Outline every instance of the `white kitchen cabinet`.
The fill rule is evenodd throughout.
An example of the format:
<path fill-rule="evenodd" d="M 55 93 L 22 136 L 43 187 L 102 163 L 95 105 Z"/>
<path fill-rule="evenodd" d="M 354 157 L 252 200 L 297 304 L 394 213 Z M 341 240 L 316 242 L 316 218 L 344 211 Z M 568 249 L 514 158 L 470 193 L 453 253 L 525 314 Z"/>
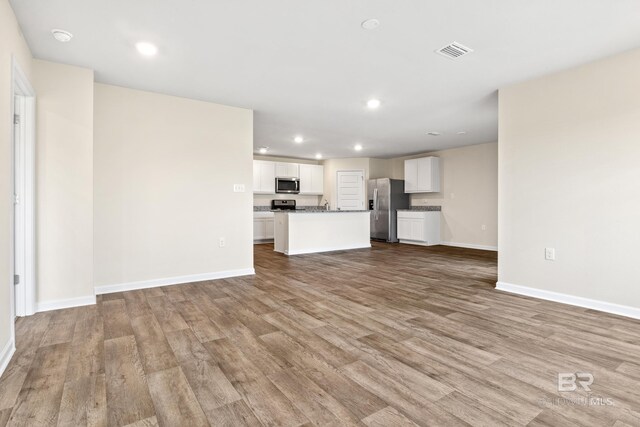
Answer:
<path fill-rule="evenodd" d="M 324 192 L 324 167 L 320 165 L 299 164 L 300 194 L 311 195 L 322 195 Z"/>
<path fill-rule="evenodd" d="M 265 211 L 263 212 L 254 212 L 253 225 L 253 232 L 254 242 L 269 240 L 270 241 L 274 239 L 274 212 Z"/>
<path fill-rule="evenodd" d="M 279 162 L 275 164 L 276 170 L 276 177 L 288 177 L 299 178 L 299 164 L 295 163 L 287 163 Z"/>
<path fill-rule="evenodd" d="M 259 194 L 275 194 L 276 163 L 268 161 L 254 160 L 253 163 L 253 192 Z"/>
<path fill-rule="evenodd" d="M 397 216 L 397 236 L 401 243 L 407 243 L 428 246 L 433 245 L 437 245 L 441 243 L 440 230 L 440 221 L 441 211 L 398 211 Z"/>
<path fill-rule="evenodd" d="M 415 193 L 440 192 L 440 170 L 438 157 L 425 157 L 421 158 L 405 160 L 405 193 Z"/>

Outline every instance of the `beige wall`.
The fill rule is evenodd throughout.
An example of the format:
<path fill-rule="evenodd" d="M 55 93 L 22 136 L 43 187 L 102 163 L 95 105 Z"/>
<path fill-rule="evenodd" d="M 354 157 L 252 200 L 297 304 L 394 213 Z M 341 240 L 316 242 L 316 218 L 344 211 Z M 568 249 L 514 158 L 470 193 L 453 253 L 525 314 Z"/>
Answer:
<path fill-rule="evenodd" d="M 253 268 L 252 236 L 252 111 L 243 109 L 100 84 L 95 84 L 94 154 L 94 274 L 96 287 L 166 279 L 198 274 L 207 275 L 234 270 L 249 270 Z M 233 184 L 245 184 L 245 193 L 233 193 Z M 220 237 L 226 238 L 226 247 L 220 248 L 218 244 Z"/>
<path fill-rule="evenodd" d="M 11 118 L 12 102 L 12 55 L 29 78 L 31 78 L 31 53 L 23 38 L 16 20 L 8 1 L 0 0 L 0 352 L 5 349 L 10 339 L 13 321 L 11 317 L 11 299 L 10 292 L 13 280 L 12 251 L 12 219 L 13 213 L 12 160 L 12 122 Z"/>
<path fill-rule="evenodd" d="M 412 194 L 411 201 L 413 206 L 442 205 L 441 237 L 443 242 L 465 246 L 492 249 L 497 248 L 498 234 L 498 143 L 494 142 L 451 149 L 392 159 L 390 168 L 394 179 L 404 179 L 404 160 L 418 157 L 435 156 L 440 158 L 441 178 L 441 192 Z"/>
<path fill-rule="evenodd" d="M 638 248 L 640 244 L 640 49 L 628 53 L 500 90 L 499 161 L 499 281 L 549 291 L 640 308 Z M 545 246 L 556 249 L 556 261 L 544 261 Z"/>
<path fill-rule="evenodd" d="M 391 178 L 393 173 L 392 164 L 391 159 L 386 159 L 370 158 L 369 165 L 369 179 L 386 178 Z M 404 179 L 403 177 L 399 179 Z"/>
<path fill-rule="evenodd" d="M 77 298 L 90 298 L 94 296 L 93 277 L 93 70 L 35 60 L 33 64 L 33 82 L 37 95 L 37 220 L 36 224 L 37 272 L 38 283 L 36 297 L 38 305 Z"/>

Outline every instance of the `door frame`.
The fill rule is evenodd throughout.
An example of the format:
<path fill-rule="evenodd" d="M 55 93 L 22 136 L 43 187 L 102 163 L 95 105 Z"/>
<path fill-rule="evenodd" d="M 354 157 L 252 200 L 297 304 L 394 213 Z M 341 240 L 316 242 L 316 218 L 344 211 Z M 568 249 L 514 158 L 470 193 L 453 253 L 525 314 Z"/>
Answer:
<path fill-rule="evenodd" d="M 11 312 L 12 338 L 15 343 L 15 317 L 33 315 L 36 310 L 36 275 L 35 200 L 36 177 L 35 173 L 36 145 L 36 93 L 16 58 L 12 55 L 12 75 L 10 119 L 11 125 L 11 153 L 12 161 L 11 182 L 11 227 L 12 233 L 10 274 L 9 281 L 11 288 Z M 17 221 L 22 221 L 23 274 L 18 285 L 14 285 L 15 264 L 16 260 L 14 235 Z M 18 174 L 21 176 L 23 194 L 20 201 L 23 208 L 21 213 L 22 218 L 15 218 L 14 197 L 13 192 Z M 14 119 L 15 113 L 20 113 L 20 140 L 16 141 Z M 22 97 L 22 112 L 15 111 L 15 101 L 16 96 Z M 20 164 L 16 164 L 16 143 L 21 151 Z M 20 298 L 18 302 L 16 296 Z"/>
<path fill-rule="evenodd" d="M 345 172 L 358 172 L 362 174 L 362 184 L 363 210 L 367 208 L 366 205 L 367 194 L 366 193 L 367 190 L 365 180 L 365 169 L 350 169 L 346 170 L 336 170 L 336 198 L 335 209 L 339 210 L 339 174 Z"/>

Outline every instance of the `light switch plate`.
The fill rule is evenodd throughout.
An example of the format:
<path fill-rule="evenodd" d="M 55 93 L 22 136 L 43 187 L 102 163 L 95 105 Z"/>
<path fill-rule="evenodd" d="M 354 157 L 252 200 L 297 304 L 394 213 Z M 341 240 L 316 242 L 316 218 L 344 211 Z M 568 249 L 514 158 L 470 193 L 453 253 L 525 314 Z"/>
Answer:
<path fill-rule="evenodd" d="M 234 184 L 234 192 L 245 192 L 245 185 L 243 184 Z"/>
<path fill-rule="evenodd" d="M 545 248 L 545 259 L 548 260 L 555 260 L 555 249 L 553 248 Z"/>

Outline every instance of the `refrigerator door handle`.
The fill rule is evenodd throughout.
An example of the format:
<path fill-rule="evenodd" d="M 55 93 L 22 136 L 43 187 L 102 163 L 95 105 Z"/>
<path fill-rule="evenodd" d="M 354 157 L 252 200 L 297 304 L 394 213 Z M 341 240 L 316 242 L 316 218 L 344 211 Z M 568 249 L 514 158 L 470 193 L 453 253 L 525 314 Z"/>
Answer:
<path fill-rule="evenodd" d="M 376 187 L 374 190 L 374 196 L 373 194 L 374 199 L 373 206 L 374 210 L 374 214 L 376 221 L 378 218 L 378 190 Z"/>

